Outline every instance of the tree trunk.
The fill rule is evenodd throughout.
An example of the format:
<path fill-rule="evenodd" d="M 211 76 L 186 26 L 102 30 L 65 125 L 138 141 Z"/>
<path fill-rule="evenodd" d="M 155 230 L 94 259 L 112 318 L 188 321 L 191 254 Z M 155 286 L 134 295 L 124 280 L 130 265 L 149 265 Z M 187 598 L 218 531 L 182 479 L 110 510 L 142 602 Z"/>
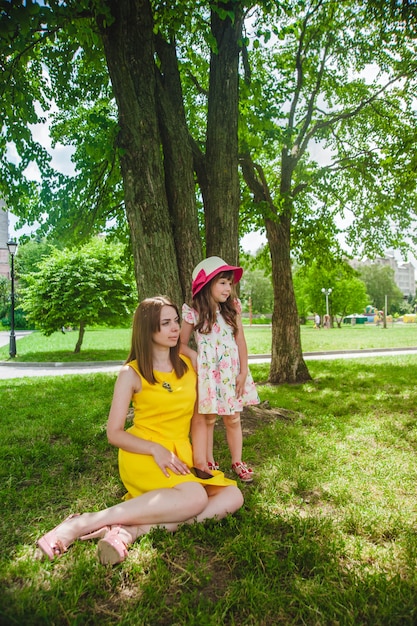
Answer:
<path fill-rule="evenodd" d="M 124 185 L 125 207 L 130 230 L 139 299 L 161 293 L 168 295 L 179 304 L 183 299 L 176 258 L 174 241 L 166 191 L 160 135 L 157 115 L 155 57 L 152 11 L 149 0 L 109 0 L 109 6 L 114 20 L 109 27 L 99 21 L 109 71 L 118 108 L 120 132 L 119 137 L 119 154 Z"/>
<path fill-rule="evenodd" d="M 206 256 L 217 255 L 223 258 L 229 263 L 234 264 L 238 262 L 239 250 L 238 223 L 239 217 L 240 191 L 238 171 L 238 108 L 239 86 L 238 65 L 240 49 L 238 42 L 242 35 L 242 8 L 239 2 L 232 1 L 218 4 L 226 11 L 234 11 L 233 24 L 229 17 L 222 19 L 213 9 L 211 13 L 211 28 L 217 43 L 218 51 L 211 54 L 207 128 L 206 161 L 207 186 L 202 189 L 205 212 Z"/>
<path fill-rule="evenodd" d="M 272 263 L 272 278 L 274 297 L 274 306 L 272 320 L 272 343 L 269 382 L 276 384 L 283 383 L 300 383 L 312 380 L 302 355 L 299 318 L 296 303 L 292 277 L 290 251 L 292 200 L 289 192 L 291 184 L 292 168 L 292 157 L 287 157 L 283 150 L 282 159 L 281 186 L 280 191 L 284 202 L 280 213 L 273 203 L 261 168 L 255 166 L 249 154 L 241 156 L 241 165 L 244 178 L 254 197 L 254 202 L 267 204 L 269 210 L 266 214 L 265 221 L 266 231 Z"/>
<path fill-rule="evenodd" d="M 290 252 L 290 216 L 284 213 L 278 221 L 265 219 L 266 230 L 271 256 L 274 299 L 274 306 L 272 320 L 272 349 L 269 382 L 274 383 L 300 383 L 311 379 L 302 355 L 299 319 L 293 286 Z"/>
<path fill-rule="evenodd" d="M 272 321 L 272 349 L 269 382 L 274 383 L 298 383 L 312 380 L 302 355 L 299 317 L 298 313 L 293 285 L 290 254 L 291 246 L 291 219 L 292 211 L 291 180 L 296 160 L 283 149 L 282 153 L 280 194 L 283 201 L 283 205 L 279 218 L 272 220 L 266 217 L 265 222 L 272 263 L 272 276 L 274 296 L 274 307 Z"/>
<path fill-rule="evenodd" d="M 75 355 L 76 354 L 80 353 L 86 327 L 84 322 L 80 322 L 79 329 L 79 333 L 76 345 L 74 351 Z"/>
<path fill-rule="evenodd" d="M 173 232 L 182 291 L 185 301 L 190 302 L 191 298 L 192 269 L 202 260 L 202 246 L 196 207 L 192 149 L 189 140 L 189 134 L 184 110 L 182 90 L 178 66 L 175 44 L 166 42 L 162 37 L 156 36 L 156 49 L 161 62 L 158 84 L 158 97 L 160 128 L 163 146 L 164 156 L 165 182 Z"/>

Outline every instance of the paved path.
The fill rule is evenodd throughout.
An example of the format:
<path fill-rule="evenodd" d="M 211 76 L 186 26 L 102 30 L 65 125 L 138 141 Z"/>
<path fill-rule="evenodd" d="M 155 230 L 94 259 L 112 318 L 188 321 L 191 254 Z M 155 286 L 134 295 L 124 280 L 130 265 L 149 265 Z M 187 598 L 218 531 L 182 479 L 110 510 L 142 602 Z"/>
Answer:
<path fill-rule="evenodd" d="M 117 373 L 123 362 L 93 362 L 61 363 L 22 363 L 10 361 L 6 362 L 0 362 L 0 379 L 7 379 L 28 377 L 45 376 L 68 375 L 104 372 Z M 371 358 L 379 356 L 395 356 L 407 354 L 417 354 L 417 348 L 401 348 L 399 349 L 379 349 L 365 350 L 305 353 L 303 356 L 306 361 L 311 360 L 328 360 L 352 358 Z M 249 355 L 249 364 L 266 363 L 270 361 L 270 355 Z"/>
<path fill-rule="evenodd" d="M 0 331 L 0 347 L 4 346 L 9 345 L 10 341 L 10 332 L 8 331 Z M 17 340 L 29 334 L 33 331 L 17 331 L 16 330 L 15 335 L 16 340 Z"/>

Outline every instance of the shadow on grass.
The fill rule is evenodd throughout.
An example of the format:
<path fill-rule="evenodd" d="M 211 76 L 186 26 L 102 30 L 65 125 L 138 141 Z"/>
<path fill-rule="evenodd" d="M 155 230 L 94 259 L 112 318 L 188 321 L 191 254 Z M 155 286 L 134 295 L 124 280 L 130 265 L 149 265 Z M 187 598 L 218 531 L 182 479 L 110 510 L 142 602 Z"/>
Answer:
<path fill-rule="evenodd" d="M 0 603 L 3 624 L 115 624 L 151 624 L 157 626 L 172 624 L 252 624 L 326 624 L 356 625 L 415 624 L 415 578 L 406 572 L 391 576 L 367 564 L 359 566 L 346 555 L 345 545 L 334 521 L 317 518 L 302 519 L 295 515 L 285 518 L 254 511 L 249 500 L 244 510 L 226 520 L 181 528 L 173 537 L 158 529 L 131 547 L 128 558 L 124 563 L 111 569 L 100 566 L 96 560 L 94 543 L 77 542 L 64 556 L 52 564 L 32 560 L 33 549 L 27 532 L 18 539 L 30 545 L 20 543 L 2 568 L 4 589 Z M 31 532 L 37 532 L 32 521 Z"/>
<path fill-rule="evenodd" d="M 313 381 L 303 386 L 260 387 L 262 400 L 268 400 L 274 411 L 263 408 L 250 420 L 243 418 L 245 459 L 254 464 L 257 476 L 255 483 L 243 487 L 246 505 L 237 514 L 222 521 L 182 527 L 174 536 L 157 529 L 130 548 L 128 560 L 112 569 L 98 565 L 94 542 L 77 542 L 55 563 L 34 560 L 36 539 L 71 512 L 98 509 L 119 501 L 124 492 L 117 476 L 117 451 L 106 442 L 105 427 L 115 377 L 103 374 L 28 382 L 19 381 L 0 383 L 3 421 L 0 426 L 2 516 L 0 522 L 2 540 L 0 613 L 1 624 L 108 624 L 168 626 L 172 624 L 262 626 L 274 624 L 413 626 L 417 619 L 416 536 L 410 511 L 415 507 L 415 455 L 416 425 L 412 423 L 416 402 L 417 368 L 380 360 L 362 366 L 344 361 L 310 365 Z M 218 459 L 229 475 L 230 454 L 218 419 L 215 447 Z M 255 378 L 264 377 L 264 369 L 252 367 Z"/>

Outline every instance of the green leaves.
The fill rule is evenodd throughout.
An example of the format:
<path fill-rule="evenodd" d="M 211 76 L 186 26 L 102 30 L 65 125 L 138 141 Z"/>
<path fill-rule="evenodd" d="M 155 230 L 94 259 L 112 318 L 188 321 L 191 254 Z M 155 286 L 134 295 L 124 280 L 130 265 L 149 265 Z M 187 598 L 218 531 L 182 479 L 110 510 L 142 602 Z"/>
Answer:
<path fill-rule="evenodd" d="M 49 335 L 62 327 L 68 326 L 83 327 L 87 325 L 104 324 L 114 325 L 127 321 L 131 314 L 137 301 L 137 296 L 132 277 L 123 259 L 123 247 L 98 238 L 78 249 L 54 250 L 51 255 L 40 261 L 37 266 L 37 271 L 25 277 L 26 286 L 23 290 L 22 306 L 28 319 L 35 324 L 45 335 Z"/>
<path fill-rule="evenodd" d="M 240 136 L 245 150 L 249 149 L 254 162 L 263 168 L 269 196 L 277 203 L 282 188 L 289 189 L 292 203 L 292 245 L 294 254 L 305 261 L 312 256 L 303 253 L 307 249 L 319 256 L 337 253 L 337 232 L 343 216 L 349 213 L 348 240 L 352 253 L 381 253 L 383 247 L 404 245 L 404 234 L 417 238 L 413 226 L 417 213 L 415 170 L 415 152 L 407 142 L 407 136 L 415 140 L 416 116 L 415 95 L 417 87 L 416 42 L 404 28 L 404 17 L 394 11 L 388 16 L 377 3 L 331 2 L 288 2 L 266 9 L 263 2 L 254 14 L 252 46 L 249 50 L 251 83 L 242 85 L 240 102 L 241 118 Z M 257 202 L 251 209 L 255 214 L 260 210 Z M 370 7 L 375 17 L 370 19 Z"/>

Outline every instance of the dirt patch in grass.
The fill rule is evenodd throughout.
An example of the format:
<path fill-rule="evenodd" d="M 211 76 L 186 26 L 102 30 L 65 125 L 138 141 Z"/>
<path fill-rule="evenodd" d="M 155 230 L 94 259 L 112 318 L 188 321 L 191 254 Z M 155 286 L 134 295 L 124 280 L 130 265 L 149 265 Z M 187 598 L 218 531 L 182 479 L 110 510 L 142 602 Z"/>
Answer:
<path fill-rule="evenodd" d="M 299 418 L 300 414 L 296 412 L 282 408 L 274 408 L 270 407 L 269 402 L 265 401 L 260 404 L 261 405 L 244 407 L 241 415 L 242 431 L 244 436 L 252 435 L 257 429 L 264 428 L 266 424 L 272 423 L 278 420 L 286 422 L 293 421 Z M 225 428 L 222 420 L 218 419 L 216 423 L 216 428 Z"/>

